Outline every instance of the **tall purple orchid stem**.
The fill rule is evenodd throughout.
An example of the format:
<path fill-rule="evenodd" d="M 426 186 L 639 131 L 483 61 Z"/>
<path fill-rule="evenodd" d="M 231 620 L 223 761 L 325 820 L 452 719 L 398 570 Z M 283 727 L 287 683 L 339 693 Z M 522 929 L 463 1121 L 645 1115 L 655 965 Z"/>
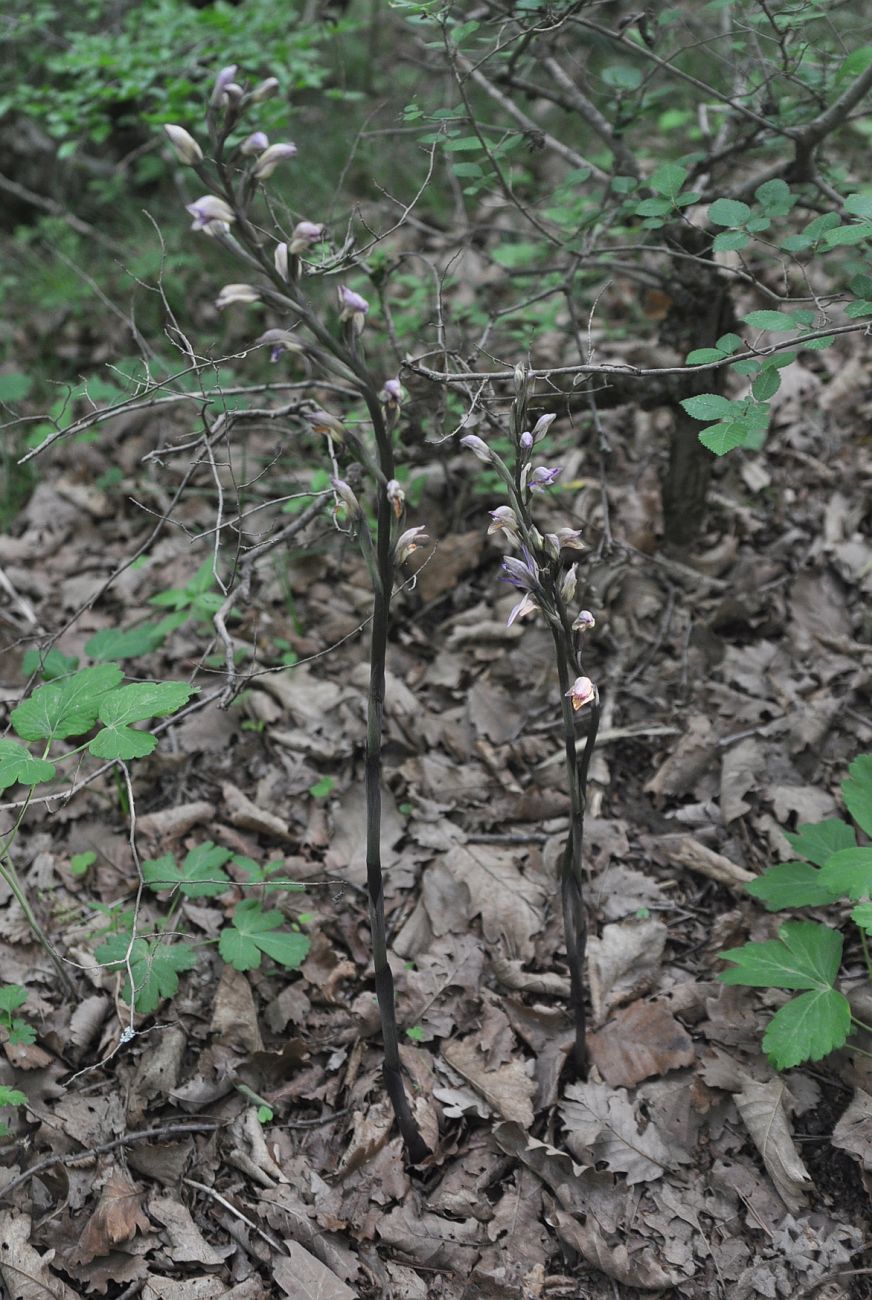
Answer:
<path fill-rule="evenodd" d="M 374 479 L 377 497 L 375 546 L 370 540 L 365 520 L 361 520 L 361 543 L 373 580 L 367 734 L 365 765 L 366 820 L 366 868 L 375 984 L 383 1041 L 383 1080 L 408 1156 L 413 1165 L 425 1160 L 430 1153 L 411 1111 L 402 1076 L 393 978 L 388 959 L 381 849 L 381 800 L 386 658 L 394 577 L 392 530 L 394 519 L 386 485 L 395 478 L 392 440 L 379 395 L 380 385 L 367 368 L 360 343 L 351 330 L 341 341 L 322 322 L 298 286 L 291 286 L 282 279 L 247 216 L 246 208 L 253 191 L 245 189 L 238 195 L 223 154 L 227 131 L 212 136 L 220 194 L 233 210 L 236 218 L 234 237 L 223 240 L 247 263 L 257 268 L 274 287 L 263 291 L 264 300 L 280 309 L 293 312 L 321 347 L 314 355 L 352 380 L 367 408 L 374 434 L 375 458 L 350 431 L 346 439 L 350 449 Z M 215 181 L 203 163 L 193 169 L 212 186 Z"/>

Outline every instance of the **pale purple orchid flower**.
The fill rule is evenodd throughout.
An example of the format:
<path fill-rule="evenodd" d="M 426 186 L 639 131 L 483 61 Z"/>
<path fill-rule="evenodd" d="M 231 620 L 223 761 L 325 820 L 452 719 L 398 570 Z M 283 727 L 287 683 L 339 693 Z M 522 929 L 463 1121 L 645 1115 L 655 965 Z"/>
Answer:
<path fill-rule="evenodd" d="M 549 413 L 541 416 L 537 421 L 532 431 L 532 438 L 534 443 L 539 442 L 546 434 L 557 416 Z"/>
<path fill-rule="evenodd" d="M 184 165 L 193 166 L 203 160 L 203 153 L 201 147 L 189 132 L 180 126 L 165 124 L 164 130 L 170 142 L 179 161 Z"/>
<path fill-rule="evenodd" d="M 336 496 L 347 508 L 350 519 L 358 519 L 362 513 L 359 501 L 348 483 L 344 480 L 332 477 L 331 482 Z"/>
<path fill-rule="evenodd" d="M 397 378 L 386 380 L 379 396 L 383 403 L 390 406 L 398 406 L 402 403 L 403 391 L 401 381 Z"/>
<path fill-rule="evenodd" d="M 525 592 L 520 601 L 514 606 L 509 615 L 507 622 L 507 626 L 511 626 L 517 619 L 521 619 L 538 611 L 539 607 L 537 602 L 529 592 Z"/>
<path fill-rule="evenodd" d="M 305 413 L 305 418 L 314 432 L 334 437 L 340 443 L 344 442 L 345 429 L 341 420 L 331 413 L 320 408 L 313 411 Z"/>
<path fill-rule="evenodd" d="M 587 677 L 576 678 L 565 697 L 570 699 L 574 712 L 579 710 L 596 698 L 596 689 L 592 681 Z"/>
<path fill-rule="evenodd" d="M 287 243 L 282 242 L 276 244 L 274 252 L 274 265 L 277 273 L 283 281 L 289 280 L 289 249 Z"/>
<path fill-rule="evenodd" d="M 532 432 L 526 431 L 521 434 L 519 441 L 519 444 L 522 451 L 526 452 L 532 449 L 534 442 Z"/>
<path fill-rule="evenodd" d="M 570 567 L 563 575 L 560 586 L 560 596 L 565 604 L 570 604 L 574 598 L 577 586 L 578 565 L 574 563 Z"/>
<path fill-rule="evenodd" d="M 596 624 L 596 620 L 593 614 L 588 610 L 582 609 L 572 623 L 572 629 L 576 631 L 584 631 L 593 629 Z"/>
<path fill-rule="evenodd" d="M 269 141 L 267 135 L 261 131 L 256 131 L 248 136 L 239 147 L 242 154 L 247 156 L 255 154 L 261 154 L 269 147 Z"/>
<path fill-rule="evenodd" d="M 369 309 L 369 302 L 359 294 L 342 284 L 338 289 L 339 304 L 341 310 L 340 321 L 348 321 L 356 316 L 364 317 Z"/>
<path fill-rule="evenodd" d="M 528 486 L 531 492 L 538 492 L 543 491 L 552 486 L 562 472 L 563 466 L 549 468 L 542 465 L 533 470 L 528 479 Z"/>
<path fill-rule="evenodd" d="M 487 530 L 488 536 L 503 531 L 510 541 L 518 542 L 520 538 L 519 525 L 517 517 L 513 509 L 507 506 L 501 506 L 489 512 L 492 521 Z"/>
<path fill-rule="evenodd" d="M 399 481 L 395 479 L 390 479 L 386 485 L 386 492 L 388 500 L 397 519 L 401 518 L 403 512 L 405 507 L 405 493 Z"/>
<path fill-rule="evenodd" d="M 264 180 L 270 177 L 280 163 L 295 156 L 298 151 L 296 145 L 290 142 L 281 142 L 269 146 L 259 157 L 253 169 L 252 174 L 255 179 Z"/>
<path fill-rule="evenodd" d="M 481 461 L 488 464 L 492 462 L 492 454 L 486 443 L 479 436 L 472 434 L 468 434 L 460 439 L 460 445 L 465 447 L 469 450 Z"/>
<path fill-rule="evenodd" d="M 307 251 L 322 239 L 324 229 L 324 225 L 307 221 L 300 221 L 294 228 L 289 246 L 289 252 L 293 255 L 298 255 Z"/>
<path fill-rule="evenodd" d="M 397 540 L 394 551 L 395 564 L 401 564 L 416 550 L 420 547 L 427 544 L 429 540 L 424 526 L 417 526 L 404 531 Z"/>
<path fill-rule="evenodd" d="M 230 284 L 223 287 L 220 292 L 215 304 L 218 309 L 222 310 L 230 305 L 239 303 L 248 304 L 260 301 L 261 295 L 257 289 L 247 284 Z"/>
<path fill-rule="evenodd" d="M 251 93 L 250 99 L 254 103 L 260 103 L 270 98 L 276 94 L 280 88 L 280 83 L 276 77 L 269 77 L 258 84 Z"/>
<path fill-rule="evenodd" d="M 186 205 L 186 210 L 195 218 L 190 229 L 200 231 L 208 231 L 217 226 L 228 226 L 235 221 L 235 214 L 229 205 L 219 197 L 211 195 L 205 195 L 198 199 L 192 204 Z"/>
<path fill-rule="evenodd" d="M 502 562 L 503 576 L 501 580 L 520 589 L 530 591 L 537 591 L 540 587 L 540 581 L 539 570 L 535 560 L 527 547 L 521 546 L 522 559 L 512 556 L 505 557 Z"/>
<path fill-rule="evenodd" d="M 274 363 L 278 362 L 282 356 L 288 353 L 301 353 L 304 349 L 294 335 L 287 331 L 279 329 L 269 329 L 255 340 L 258 345 L 270 347 L 270 361 Z"/>

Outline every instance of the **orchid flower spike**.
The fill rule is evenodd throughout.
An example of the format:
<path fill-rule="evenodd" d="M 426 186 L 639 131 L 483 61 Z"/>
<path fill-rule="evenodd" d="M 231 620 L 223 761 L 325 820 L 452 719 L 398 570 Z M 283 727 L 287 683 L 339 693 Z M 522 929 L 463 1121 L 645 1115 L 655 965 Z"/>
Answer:
<path fill-rule="evenodd" d="M 248 136 L 239 147 L 242 154 L 246 156 L 256 154 L 261 154 L 268 148 L 269 144 L 268 138 L 264 132 L 260 131 L 256 131 Z"/>
<path fill-rule="evenodd" d="M 269 77 L 258 84 L 251 93 L 251 103 L 260 103 L 270 98 L 278 92 L 280 88 L 280 83 L 276 77 Z"/>
<path fill-rule="evenodd" d="M 501 580 L 520 589 L 530 591 L 538 591 L 541 585 L 540 580 L 539 570 L 535 560 L 530 552 L 526 547 L 522 547 L 522 559 L 512 556 L 505 557 L 502 562 L 503 576 Z"/>
<path fill-rule="evenodd" d="M 359 294 L 342 284 L 338 289 L 340 312 L 340 322 L 349 322 L 353 334 L 360 334 L 363 330 L 369 306 L 369 302 Z"/>
<path fill-rule="evenodd" d="M 273 259 L 276 271 L 282 280 L 289 281 L 289 250 L 287 242 L 276 243 Z"/>
<path fill-rule="evenodd" d="M 234 83 L 238 65 L 228 65 L 219 72 L 215 82 L 210 101 L 212 108 L 228 102 L 227 87 Z"/>
<path fill-rule="evenodd" d="M 258 337 L 256 341 L 257 345 L 270 346 L 270 361 L 274 363 L 287 353 L 301 353 L 305 350 L 296 337 L 288 331 L 277 329 L 270 329 Z"/>
<path fill-rule="evenodd" d="M 551 468 L 540 466 L 533 470 L 528 479 L 528 487 L 531 492 L 541 492 L 552 486 L 562 472 L 563 466 Z"/>
<path fill-rule="evenodd" d="M 502 531 L 510 541 L 518 543 L 520 539 L 519 523 L 513 508 L 506 506 L 501 506 L 489 512 L 492 521 L 487 530 L 488 536 Z"/>
<path fill-rule="evenodd" d="M 399 407 L 402 401 L 403 395 L 403 390 L 399 378 L 393 378 L 385 381 L 383 388 L 379 395 L 382 402 L 386 405 Z"/>
<path fill-rule="evenodd" d="M 577 586 L 577 581 L 578 565 L 574 563 L 570 567 L 563 575 L 560 586 L 560 596 L 565 604 L 570 604 L 574 598 Z"/>
<path fill-rule="evenodd" d="M 507 626 L 511 626 L 517 619 L 521 619 L 538 611 L 539 606 L 536 600 L 529 592 L 525 592 L 520 601 L 514 606 L 509 615 L 507 622 Z"/>

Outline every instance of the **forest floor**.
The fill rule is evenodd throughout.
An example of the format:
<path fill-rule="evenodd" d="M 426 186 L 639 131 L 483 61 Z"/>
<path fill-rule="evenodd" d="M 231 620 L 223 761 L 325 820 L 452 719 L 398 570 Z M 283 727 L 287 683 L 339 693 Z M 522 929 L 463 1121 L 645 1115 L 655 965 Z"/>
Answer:
<path fill-rule="evenodd" d="M 396 1298 L 400 1300 L 628 1300 L 659 1294 L 686 1300 L 872 1296 L 869 1196 L 872 1156 L 872 1058 L 847 1049 L 814 1066 L 776 1075 L 759 1049 L 767 1018 L 785 996 L 719 984 L 719 951 L 774 934 L 779 922 L 743 891 L 749 876 L 791 855 L 782 831 L 839 813 L 837 792 L 849 761 L 872 748 L 871 386 L 862 341 L 846 340 L 785 372 L 770 443 L 760 456 L 738 454 L 717 465 L 705 531 L 696 551 L 671 559 L 661 550 L 657 473 L 661 418 L 624 409 L 603 416 L 613 445 L 603 485 L 585 447 L 565 453 L 562 486 L 542 503 L 543 521 L 584 527 L 583 600 L 597 617 L 585 664 L 605 703 L 592 771 L 587 836 L 592 1073 L 581 1083 L 564 1071 L 571 1035 L 556 867 L 568 825 L 557 686 L 542 622 L 505 627 L 513 594 L 498 582 L 499 547 L 484 535 L 493 500 L 474 491 L 474 464 L 458 460 L 460 492 L 431 475 L 410 518 L 439 543 L 396 599 L 387 691 L 384 847 L 387 913 L 408 1088 L 433 1159 L 409 1170 L 382 1091 L 362 846 L 368 583 L 354 547 L 319 520 L 306 550 L 269 557 L 229 630 L 254 674 L 230 709 L 220 709 L 221 672 L 209 623 L 188 622 L 161 649 L 123 665 L 136 677 L 195 677 L 203 695 L 132 770 L 139 858 L 177 857 L 208 840 L 262 864 L 275 862 L 306 891 L 275 897 L 312 941 L 299 971 L 225 966 L 211 942 L 243 894 L 238 882 L 216 897 L 142 896 L 139 924 L 151 930 L 172 906 L 172 929 L 203 946 L 198 964 L 153 1015 L 130 1017 L 118 977 L 94 965 L 95 935 L 107 921 L 94 905 L 134 904 L 137 880 L 124 787 L 109 770 L 71 797 L 31 803 L 17 837 L 16 860 L 44 925 L 69 967 L 76 995 L 66 995 L 7 891 L 0 898 L 0 983 L 26 986 L 36 1044 L 3 1047 L 0 1081 L 27 1094 L 0 1146 L 0 1271 L 8 1297 L 209 1300 Z M 189 538 L 215 526 L 213 496 L 185 495 L 143 562 L 127 568 L 94 603 L 107 578 L 148 539 L 169 498 L 157 472 L 144 474 L 141 457 L 187 432 L 153 416 L 117 424 L 97 444 L 57 444 L 26 507 L 0 542 L 3 706 L 8 713 L 23 693 L 22 651 L 84 608 L 58 645 L 78 657 L 94 633 L 154 617 L 149 596 L 187 583 L 208 552 Z M 862 952 L 849 938 L 844 961 L 859 1000 L 866 996 Z M 97 854 L 84 877 L 71 873 L 72 856 Z M 248 453 L 271 448 L 268 429 L 253 434 Z M 6 793 L 2 825 L 10 825 L 17 786 Z M 93 486 L 110 462 L 120 468 L 110 485 Z M 604 546 L 604 494 L 613 542 Z"/>

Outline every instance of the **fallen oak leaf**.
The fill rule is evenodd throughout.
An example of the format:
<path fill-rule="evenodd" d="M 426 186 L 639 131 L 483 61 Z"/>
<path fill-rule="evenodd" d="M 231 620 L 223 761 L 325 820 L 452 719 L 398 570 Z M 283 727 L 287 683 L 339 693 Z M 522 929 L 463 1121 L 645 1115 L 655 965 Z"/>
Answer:
<path fill-rule="evenodd" d="M 107 1255 L 116 1246 L 131 1239 L 137 1231 L 146 1232 L 151 1231 L 151 1224 L 141 1205 L 142 1193 L 121 1168 L 113 1164 L 108 1171 L 98 1204 L 86 1223 L 77 1243 L 69 1252 L 68 1259 L 73 1263 L 88 1264 L 97 1256 Z"/>

